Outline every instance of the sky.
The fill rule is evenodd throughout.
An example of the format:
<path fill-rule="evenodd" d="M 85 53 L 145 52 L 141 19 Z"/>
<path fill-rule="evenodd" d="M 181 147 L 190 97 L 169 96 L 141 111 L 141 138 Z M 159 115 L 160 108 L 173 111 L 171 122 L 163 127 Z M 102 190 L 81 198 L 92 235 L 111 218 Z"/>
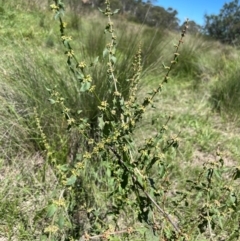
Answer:
<path fill-rule="evenodd" d="M 166 10 L 169 6 L 178 11 L 178 16 L 177 16 L 180 20 L 180 24 L 184 22 L 186 18 L 189 18 L 190 22 L 192 20 L 196 22 L 196 23 L 200 25 L 204 25 L 204 15 L 207 14 L 207 15 L 214 14 L 218 15 L 220 12 L 220 10 L 226 2 L 227 4 L 233 0 L 154 0 L 152 4 L 157 5 L 164 7 Z"/>

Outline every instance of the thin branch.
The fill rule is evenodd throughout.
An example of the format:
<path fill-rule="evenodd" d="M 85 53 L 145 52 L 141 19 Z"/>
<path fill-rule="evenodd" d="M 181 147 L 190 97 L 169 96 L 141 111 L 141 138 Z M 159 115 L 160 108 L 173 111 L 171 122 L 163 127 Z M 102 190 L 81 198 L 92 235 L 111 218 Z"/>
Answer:
<path fill-rule="evenodd" d="M 173 221 L 170 217 L 156 202 L 144 189 L 144 188 L 139 182 L 137 179 L 137 177 L 132 173 L 131 173 L 135 183 L 137 183 L 139 187 L 140 187 L 143 192 L 147 197 L 154 205 L 159 211 L 163 216 L 165 218 L 166 218 L 173 227 L 178 234 L 182 233 L 181 232 L 181 231 Z M 110 149 L 115 155 L 124 168 L 125 169 L 129 172 L 128 168 L 124 163 L 121 157 L 113 148 L 109 146 Z"/>

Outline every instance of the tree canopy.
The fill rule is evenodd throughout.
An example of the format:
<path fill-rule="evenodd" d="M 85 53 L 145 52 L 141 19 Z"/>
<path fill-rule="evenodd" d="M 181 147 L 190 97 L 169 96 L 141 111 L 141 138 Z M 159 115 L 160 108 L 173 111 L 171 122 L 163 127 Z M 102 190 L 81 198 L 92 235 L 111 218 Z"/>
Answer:
<path fill-rule="evenodd" d="M 205 20 L 206 22 L 204 28 L 206 34 L 224 43 L 238 45 L 240 44 L 240 7 L 238 2 L 240 2 L 238 0 L 234 0 L 232 1 L 224 4 L 218 15 L 205 15 Z"/>
<path fill-rule="evenodd" d="M 120 9 L 120 14 L 124 15 L 129 19 L 140 23 L 144 23 L 150 26 L 165 28 L 167 28 L 171 30 L 179 28 L 179 20 L 177 17 L 178 12 L 175 9 L 171 8 L 166 9 L 160 6 L 156 6 L 153 4 L 154 0 L 153 1 L 147 0 L 149 1 L 137 0 L 111 0 L 111 5 L 113 9 Z M 103 7 L 105 0 L 81 0 L 83 1 L 75 0 L 70 0 L 69 2 L 72 9 L 78 11 L 82 8 L 82 9 L 87 8 L 99 8 Z"/>
<path fill-rule="evenodd" d="M 114 9 L 120 9 L 119 13 L 123 15 L 127 19 L 138 23 L 145 24 L 149 26 L 154 27 L 171 30 L 178 30 L 184 27 L 180 24 L 180 20 L 177 17 L 178 11 L 173 8 L 164 9 L 166 8 L 154 4 L 156 0 L 111 0 L 111 7 Z M 81 11 L 84 13 L 86 9 L 91 10 L 99 8 L 104 8 L 105 0 L 69 0 L 70 8 L 77 13 Z M 202 27 L 193 21 L 189 21 L 189 28 L 188 32 L 193 34 L 197 33 L 202 32 Z"/>

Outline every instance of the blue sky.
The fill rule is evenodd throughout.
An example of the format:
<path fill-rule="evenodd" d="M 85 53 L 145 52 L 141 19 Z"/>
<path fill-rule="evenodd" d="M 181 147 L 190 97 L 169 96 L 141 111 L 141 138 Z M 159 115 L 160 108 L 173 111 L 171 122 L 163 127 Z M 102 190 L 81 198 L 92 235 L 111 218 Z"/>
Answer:
<path fill-rule="evenodd" d="M 233 0 L 153 0 L 153 4 L 161 6 L 167 9 L 169 6 L 178 11 L 178 17 L 182 23 L 188 16 L 189 20 L 193 20 L 197 23 L 201 25 L 205 24 L 204 23 L 204 14 L 218 14 L 225 3 L 229 3 Z"/>

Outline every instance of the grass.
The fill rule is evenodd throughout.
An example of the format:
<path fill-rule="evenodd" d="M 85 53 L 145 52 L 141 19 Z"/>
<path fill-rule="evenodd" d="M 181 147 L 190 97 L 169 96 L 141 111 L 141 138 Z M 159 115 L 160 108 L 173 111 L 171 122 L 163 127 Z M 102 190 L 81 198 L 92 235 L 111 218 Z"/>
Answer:
<path fill-rule="evenodd" d="M 82 102 L 88 98 L 77 98 L 80 87 L 67 69 L 58 38 L 56 24 L 52 23 L 52 13 L 26 12 L 21 9 L 5 4 L 0 11 L 3 22 L 0 31 L 3 40 L 0 70 L 0 97 L 2 101 L 0 123 L 1 143 L 0 166 L 0 217 L 0 240 L 51 240 L 43 230 L 53 220 L 61 223 L 61 215 L 73 220 L 79 228 L 79 237 L 86 230 L 91 230 L 99 233 L 105 227 L 114 223 L 113 216 L 105 217 L 105 213 L 113 208 L 108 201 L 108 194 L 113 192 L 112 175 L 105 170 L 113 163 L 107 157 L 101 166 L 85 161 L 85 170 L 80 178 L 78 196 L 79 205 L 77 210 L 72 209 L 71 215 L 65 209 L 61 212 L 58 220 L 51 212 L 52 199 L 61 198 L 62 191 L 58 175 L 52 166 L 47 164 L 45 146 L 36 124 L 36 117 L 33 110 L 36 106 L 41 126 L 51 147 L 57 153 L 56 157 L 61 165 L 69 161 L 69 145 L 74 145 L 66 134 L 66 123 L 60 114 L 61 108 L 49 105 L 49 94 L 46 89 L 55 87 L 65 96 L 67 107 L 85 110 L 83 114 L 90 119 L 98 116 L 97 100 L 93 99 L 92 103 Z M 223 113 L 236 109 L 235 103 L 239 103 L 238 93 L 235 87 L 238 79 L 237 65 L 236 56 L 237 50 L 194 36 L 189 36 L 179 58 L 179 62 L 170 80 L 154 103 L 155 109 L 148 108 L 148 113 L 137 128 L 134 139 L 137 146 L 141 146 L 147 138 L 159 132 L 170 114 L 172 116 L 165 137 L 177 135 L 180 140 L 178 149 L 172 148 L 165 154 L 166 166 L 162 165 L 156 173 L 153 169 L 151 175 L 159 181 L 159 189 L 164 193 L 160 204 L 167 202 L 166 208 L 178 209 L 165 200 L 177 190 L 185 190 L 186 181 L 198 175 L 206 161 L 216 160 L 216 152 L 221 151 L 227 169 L 239 165 L 239 146 L 240 142 L 238 122 L 223 118 L 217 111 L 213 111 L 212 98 Z M 138 98 L 144 96 L 156 86 L 164 76 L 164 70 L 160 66 L 164 59 L 165 65 L 170 58 L 168 53 L 172 53 L 174 43 L 177 39 L 177 35 L 170 33 L 162 33 L 150 28 L 116 21 L 115 25 L 118 30 L 119 47 L 116 54 L 119 61 L 116 65 L 118 69 L 117 76 L 125 88 L 130 63 L 134 56 L 138 41 L 142 40 L 143 60 L 143 74 Z M 75 40 L 74 50 L 79 53 L 80 57 L 90 63 L 99 55 L 101 64 L 106 62 L 102 56 L 106 38 L 99 29 L 104 29 L 104 25 L 97 19 L 80 19 L 77 26 L 75 16 L 69 16 L 72 39 L 79 39 L 79 44 Z M 150 229 L 138 222 L 136 213 L 127 207 L 130 220 L 124 220 L 124 212 L 119 214 L 119 226 L 123 229 L 133 225 L 137 232 L 131 235 L 131 240 L 157 240 Z M 105 89 L 108 83 L 104 81 L 105 69 L 95 65 L 90 71 L 99 89 L 103 89 L 101 99 L 106 97 Z M 202 232 L 189 240 L 218 240 L 209 236 L 210 234 Z M 189 209 L 178 204 L 179 211 L 182 207 L 189 213 L 185 221 L 191 223 L 191 213 L 197 213 L 197 207 Z M 64 231 L 54 240 L 69 240 L 68 234 Z M 216 196 L 220 194 L 224 181 L 215 186 Z M 224 238 L 226 234 L 221 230 L 217 230 L 216 236 Z M 229 234 L 230 227 L 234 230 L 235 225 L 226 226 L 225 232 Z M 46 181 L 42 181 L 42 170 L 44 170 Z M 127 235 L 120 238 L 115 240 L 127 240 Z M 82 153 L 77 153 L 75 158 L 81 158 Z M 95 31 L 89 31 L 90 26 L 94 26 Z M 233 80 L 234 88 L 228 81 Z M 129 34 L 136 33 L 134 38 Z M 182 225 L 188 226 L 183 220 Z M 204 195 L 200 200 L 205 200 Z M 101 220 L 107 224 L 101 224 Z M 166 230 L 170 229 L 166 224 Z"/>
<path fill-rule="evenodd" d="M 180 158 L 185 162 L 194 162 L 197 160 L 203 162 L 208 155 L 214 154 L 213 150 L 221 149 L 221 151 L 225 151 L 228 158 L 229 158 L 230 162 L 235 160 L 237 162 L 239 155 L 231 151 L 237 148 L 234 136 L 239 135 L 234 133 L 238 129 L 233 122 L 227 122 L 223 119 L 217 113 L 212 111 L 212 107 L 208 100 L 211 93 L 210 82 L 208 90 L 206 87 L 206 83 L 202 83 L 202 86 L 199 85 L 198 92 L 193 92 L 191 89 L 191 83 L 186 83 L 179 84 L 177 80 L 173 79 L 171 83 L 168 84 L 160 97 L 155 104 L 156 108 L 148 116 L 145 125 L 139 129 L 141 130 L 143 139 L 146 134 L 145 126 L 149 126 L 153 121 L 154 123 L 148 134 L 151 135 L 152 131 L 157 130 L 163 121 L 168 115 L 172 115 L 172 120 L 169 128 L 174 133 L 180 132 L 179 136 L 181 139 L 180 147 L 181 155 L 176 158 Z M 175 102 L 174 106 L 171 105 Z M 226 148 L 227 145 L 230 149 Z"/>
<path fill-rule="evenodd" d="M 224 57 L 222 61 L 226 63 L 225 64 L 224 66 L 225 70 L 219 78 L 219 80 L 216 84 L 212 91 L 211 99 L 213 103 L 213 104 L 218 111 L 224 115 L 237 120 L 239 115 L 239 92 L 240 88 L 239 81 L 239 73 L 237 65 L 238 67 L 239 60 L 238 56 L 232 56 L 232 61 L 230 62 L 226 61 Z"/>

